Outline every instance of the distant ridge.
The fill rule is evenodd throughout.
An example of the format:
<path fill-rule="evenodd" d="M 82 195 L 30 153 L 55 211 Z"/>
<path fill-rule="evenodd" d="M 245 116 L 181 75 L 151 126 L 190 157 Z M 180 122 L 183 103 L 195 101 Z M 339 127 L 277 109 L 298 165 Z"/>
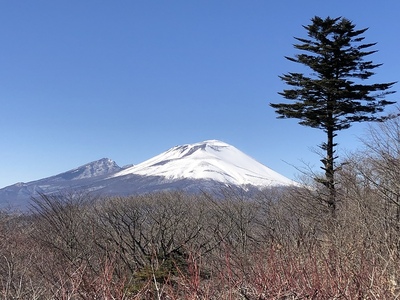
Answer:
<path fill-rule="evenodd" d="M 262 189 L 272 187 L 296 185 L 295 182 L 274 171 L 260 163 L 231 145 L 217 140 L 209 140 L 199 143 L 176 146 L 152 158 L 136 165 L 130 165 L 124 168 L 119 167 L 112 159 L 104 158 L 54 176 L 26 183 L 19 183 L 0 189 L 0 208 L 20 209 L 26 210 L 32 197 L 37 197 L 41 194 L 51 194 L 69 191 L 77 192 L 82 191 L 96 193 L 102 196 L 140 194 L 165 190 L 176 190 L 193 191 L 219 189 L 224 186 L 248 189 Z"/>

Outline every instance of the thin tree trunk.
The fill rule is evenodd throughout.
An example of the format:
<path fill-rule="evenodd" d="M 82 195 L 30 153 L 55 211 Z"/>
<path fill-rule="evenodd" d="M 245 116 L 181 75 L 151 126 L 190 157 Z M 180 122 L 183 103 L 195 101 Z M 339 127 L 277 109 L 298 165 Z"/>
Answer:
<path fill-rule="evenodd" d="M 336 213 L 336 194 L 334 174 L 335 173 L 334 162 L 334 147 L 335 145 L 333 141 L 334 137 L 334 132 L 333 128 L 327 128 L 327 140 L 326 151 L 325 168 L 326 186 L 328 189 L 328 197 L 327 202 L 329 207 L 331 211 L 332 216 L 335 217 Z"/>

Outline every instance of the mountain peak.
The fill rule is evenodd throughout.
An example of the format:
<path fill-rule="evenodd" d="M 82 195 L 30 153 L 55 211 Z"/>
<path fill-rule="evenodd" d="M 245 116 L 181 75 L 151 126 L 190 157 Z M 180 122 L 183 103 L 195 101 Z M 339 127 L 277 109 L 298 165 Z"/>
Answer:
<path fill-rule="evenodd" d="M 61 174 L 55 176 L 67 180 L 75 180 L 95 177 L 105 175 L 112 174 L 121 169 L 114 161 L 108 158 L 104 158 L 97 160 L 81 166 Z"/>
<path fill-rule="evenodd" d="M 165 154 L 170 153 L 172 153 L 178 157 L 175 158 L 182 158 L 191 155 L 197 151 L 208 151 L 212 149 L 212 150 L 217 151 L 221 151 L 223 147 L 227 147 L 231 146 L 227 144 L 217 140 L 208 140 L 201 142 L 192 144 L 188 144 L 177 146 L 174 147 L 166 151 Z"/>
<path fill-rule="evenodd" d="M 218 140 L 207 140 L 198 143 L 176 146 L 142 163 L 116 173 L 111 177 L 117 177 L 131 174 L 145 176 L 162 176 L 169 180 L 192 179 L 196 179 L 216 181 L 230 185 L 250 185 L 263 187 L 294 184 L 292 181 L 263 165 L 232 146 Z"/>

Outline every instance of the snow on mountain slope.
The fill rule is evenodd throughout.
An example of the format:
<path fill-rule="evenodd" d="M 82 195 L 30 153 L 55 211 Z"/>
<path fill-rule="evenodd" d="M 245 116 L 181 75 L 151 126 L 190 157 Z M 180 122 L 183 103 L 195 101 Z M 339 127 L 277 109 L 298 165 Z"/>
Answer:
<path fill-rule="evenodd" d="M 61 174 L 55 176 L 67 180 L 76 180 L 90 178 L 110 174 L 122 169 L 112 160 L 107 158 L 101 159 L 84 165 Z"/>
<path fill-rule="evenodd" d="M 196 179 L 211 180 L 227 184 L 240 185 L 251 185 L 261 187 L 296 184 L 294 182 L 258 162 L 229 144 L 216 140 L 209 140 L 200 143 L 183 145 L 174 147 L 167 151 L 144 162 L 111 175 L 113 178 L 130 174 L 146 176 L 162 176 L 169 180 L 190 179 Z"/>

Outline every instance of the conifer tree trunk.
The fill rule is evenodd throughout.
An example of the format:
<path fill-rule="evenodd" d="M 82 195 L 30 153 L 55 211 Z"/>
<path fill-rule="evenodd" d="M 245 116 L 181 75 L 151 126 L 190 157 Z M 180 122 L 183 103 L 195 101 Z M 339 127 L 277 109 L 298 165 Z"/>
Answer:
<path fill-rule="evenodd" d="M 334 122 L 333 112 L 335 104 L 334 96 L 330 95 L 329 94 L 326 109 L 326 121 L 327 119 L 326 128 L 327 139 L 326 148 L 326 155 L 323 168 L 325 171 L 325 186 L 327 187 L 328 191 L 327 199 L 325 199 L 331 212 L 332 217 L 335 217 L 336 207 L 336 200 L 335 177 L 335 168 L 334 164 L 335 160 L 334 153 L 335 153 L 334 148 L 336 145 L 334 142 L 334 138 L 336 135 L 334 131 L 335 121 Z"/>
<path fill-rule="evenodd" d="M 327 203 L 329 210 L 330 208 L 331 216 L 335 218 L 337 203 L 336 195 L 335 178 L 335 153 L 334 149 L 337 144 L 334 141 L 334 137 L 336 136 L 334 128 L 333 116 L 330 112 L 331 110 L 329 102 L 327 108 L 327 120 L 326 131 L 327 142 L 322 144 L 321 149 L 325 151 L 325 157 L 320 161 L 323 163 L 323 167 L 321 167 L 324 171 L 325 178 L 316 180 L 323 183 L 327 189 L 327 194 L 326 198 L 322 200 Z"/>
<path fill-rule="evenodd" d="M 328 189 L 328 197 L 327 202 L 331 212 L 332 216 L 335 217 L 336 207 L 336 197 L 335 180 L 334 155 L 334 145 L 335 145 L 333 141 L 334 137 L 334 133 L 333 128 L 327 128 L 327 139 L 326 156 L 325 169 L 326 185 Z"/>

